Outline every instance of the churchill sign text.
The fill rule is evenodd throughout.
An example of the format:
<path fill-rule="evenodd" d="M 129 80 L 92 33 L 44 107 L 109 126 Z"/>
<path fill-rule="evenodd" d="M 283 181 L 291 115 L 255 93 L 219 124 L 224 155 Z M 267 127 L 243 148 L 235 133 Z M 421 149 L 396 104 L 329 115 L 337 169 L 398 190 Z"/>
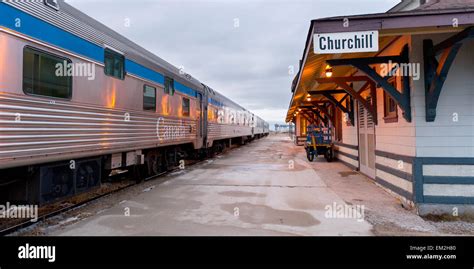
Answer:
<path fill-rule="evenodd" d="M 330 54 L 345 53 L 368 52 L 376 52 L 379 50 L 379 46 L 378 31 L 364 31 L 362 32 L 347 32 L 335 33 L 315 34 L 313 39 L 314 45 L 314 54 Z"/>

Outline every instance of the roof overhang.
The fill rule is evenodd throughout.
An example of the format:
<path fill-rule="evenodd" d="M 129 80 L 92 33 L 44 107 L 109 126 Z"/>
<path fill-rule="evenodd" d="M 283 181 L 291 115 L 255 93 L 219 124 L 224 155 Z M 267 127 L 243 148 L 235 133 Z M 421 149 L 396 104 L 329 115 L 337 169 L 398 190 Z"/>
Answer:
<path fill-rule="evenodd" d="M 375 57 L 399 38 L 406 35 L 445 33 L 453 32 L 454 33 L 460 32 L 469 26 L 474 25 L 474 8 L 467 8 L 463 9 L 427 10 L 419 10 L 403 12 L 371 14 L 363 15 L 333 17 L 313 20 L 308 34 L 306 44 L 299 71 L 293 83 L 292 89 L 293 93 L 287 114 L 286 122 L 291 122 L 299 105 L 304 105 L 309 91 L 311 94 L 312 101 L 324 101 L 326 97 L 315 95 L 315 92 L 334 89 L 334 86 L 329 84 L 319 84 L 316 79 L 325 77 L 325 69 L 327 64 L 326 60 L 368 57 Z M 313 46 L 313 34 L 352 32 L 359 31 L 378 31 L 379 35 L 379 51 L 375 52 L 332 54 L 315 54 Z M 340 77 L 350 76 L 357 72 L 355 68 L 348 66 L 342 66 L 333 70 L 333 76 Z M 344 27 L 344 20 L 349 21 L 349 27 Z M 453 27 L 453 18 L 456 18 L 457 27 Z M 341 98 L 345 95 L 341 94 Z"/>

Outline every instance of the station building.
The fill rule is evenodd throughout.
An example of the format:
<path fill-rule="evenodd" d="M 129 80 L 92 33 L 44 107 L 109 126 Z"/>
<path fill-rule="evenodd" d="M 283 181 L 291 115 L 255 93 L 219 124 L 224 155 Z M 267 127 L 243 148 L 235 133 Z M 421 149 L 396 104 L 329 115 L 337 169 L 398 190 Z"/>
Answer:
<path fill-rule="evenodd" d="M 295 143 L 302 145 L 306 139 L 306 127 L 310 124 L 324 124 L 333 128 L 333 136 L 335 157 L 347 166 L 364 174 L 406 204 L 417 208 L 420 215 L 432 213 L 472 212 L 474 207 L 474 0 L 441 0 L 419 1 L 403 1 L 385 13 L 324 18 L 312 20 L 299 69 L 292 86 L 292 96 L 285 121 L 295 124 L 293 136 Z"/>

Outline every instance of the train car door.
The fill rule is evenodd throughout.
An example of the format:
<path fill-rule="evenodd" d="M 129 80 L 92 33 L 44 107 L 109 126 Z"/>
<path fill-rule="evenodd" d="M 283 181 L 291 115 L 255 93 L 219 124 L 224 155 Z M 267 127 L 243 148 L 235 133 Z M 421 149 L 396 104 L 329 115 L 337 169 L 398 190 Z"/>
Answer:
<path fill-rule="evenodd" d="M 360 171 L 374 180 L 376 175 L 375 166 L 375 125 L 371 113 L 366 109 L 359 103 L 358 104 L 359 142 L 359 155 Z"/>
<path fill-rule="evenodd" d="M 199 117 L 200 117 L 198 124 L 199 125 L 198 136 L 199 140 L 202 142 L 201 146 L 206 147 L 207 145 L 207 118 L 208 112 L 207 97 L 207 89 L 206 89 L 204 97 L 202 93 L 198 93 L 197 92 L 200 109 L 200 113 Z"/>
<path fill-rule="evenodd" d="M 254 134 L 254 129 L 256 125 L 255 121 L 255 117 L 252 113 L 252 122 L 251 126 L 252 126 L 251 131 L 251 135 L 253 138 Z"/>

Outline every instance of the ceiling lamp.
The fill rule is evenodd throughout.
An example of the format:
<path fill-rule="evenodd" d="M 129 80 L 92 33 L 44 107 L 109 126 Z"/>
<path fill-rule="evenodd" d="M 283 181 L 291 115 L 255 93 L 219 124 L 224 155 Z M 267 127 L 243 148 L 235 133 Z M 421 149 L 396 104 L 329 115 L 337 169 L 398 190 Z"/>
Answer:
<path fill-rule="evenodd" d="M 333 70 L 332 67 L 330 65 L 326 65 L 325 72 L 326 77 L 330 78 L 330 76 L 331 78 L 333 74 Z"/>

